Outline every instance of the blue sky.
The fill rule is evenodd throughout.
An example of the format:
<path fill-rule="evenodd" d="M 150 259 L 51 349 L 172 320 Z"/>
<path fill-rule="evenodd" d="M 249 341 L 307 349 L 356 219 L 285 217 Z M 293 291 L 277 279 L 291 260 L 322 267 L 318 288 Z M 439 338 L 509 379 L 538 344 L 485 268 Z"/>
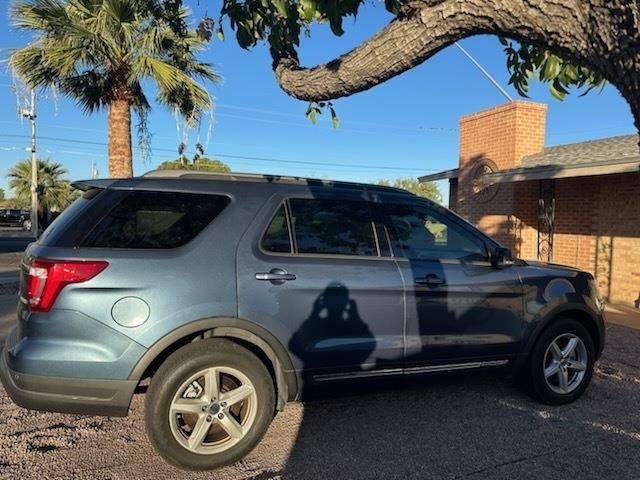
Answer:
<path fill-rule="evenodd" d="M 420 175 L 457 166 L 458 142 L 458 118 L 463 115 L 505 102 L 500 94 L 455 47 L 450 47 L 419 67 L 369 91 L 334 102 L 342 125 L 335 130 L 326 116 L 313 125 L 303 116 L 307 105 L 292 99 L 279 89 L 271 70 L 271 62 L 266 46 L 260 45 L 250 51 L 240 49 L 229 31 L 224 42 L 214 41 L 201 58 L 215 65 L 223 80 L 221 86 L 209 86 L 217 104 L 205 153 L 229 164 L 234 171 L 296 175 L 362 181 Z M 50 97 L 38 101 L 39 155 L 63 163 L 72 179 L 90 177 L 92 160 L 96 162 L 102 176 L 107 175 L 106 138 L 106 111 L 86 117 L 69 99 Z M 546 145 L 567 143 L 634 132 L 631 114 L 625 102 L 612 86 L 582 98 L 575 94 L 563 102 L 553 100 L 545 86 L 533 85 L 531 100 L 549 103 Z M 369 5 L 362 9 L 356 21 L 346 20 L 344 37 L 334 38 L 326 25 L 315 26 L 311 39 L 303 39 L 299 57 L 305 65 L 312 65 L 329 60 L 355 46 L 387 23 L 390 17 L 381 5 Z M 12 77 L 5 67 L 0 67 L 0 162 L 0 187 L 6 188 L 6 170 L 17 161 L 28 156 L 29 123 L 20 121 L 16 112 L 16 97 L 12 92 Z M 136 153 L 134 172 L 140 175 L 163 161 L 176 158 L 176 149 L 179 139 L 175 121 L 169 112 L 155 105 L 151 117 L 153 160 L 145 165 Z M 462 43 L 515 98 L 517 93 L 507 85 L 508 76 L 501 47 L 496 38 L 484 36 L 465 39 Z M 0 0 L 0 8 L 3 13 L 0 28 L 0 48 L 21 47 L 29 41 L 29 36 L 15 31 L 10 24 L 7 0 Z M 208 120 L 199 132 L 191 132 L 189 155 L 198 137 L 204 142 L 208 136 Z M 202 1 L 193 11 L 196 16 L 203 15 L 204 9 Z M 216 1 L 208 4 L 210 12 L 219 6 Z"/>

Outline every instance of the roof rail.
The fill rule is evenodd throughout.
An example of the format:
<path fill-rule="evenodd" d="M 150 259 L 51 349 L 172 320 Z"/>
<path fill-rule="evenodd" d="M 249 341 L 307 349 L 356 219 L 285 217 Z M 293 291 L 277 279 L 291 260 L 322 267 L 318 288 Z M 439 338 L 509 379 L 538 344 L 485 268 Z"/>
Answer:
<path fill-rule="evenodd" d="M 377 190 L 414 195 L 413 193 L 401 188 L 389 186 L 343 181 L 338 181 L 305 177 L 298 177 L 281 175 L 246 173 L 234 173 L 186 170 L 152 170 L 143 175 L 144 178 L 189 179 L 200 179 L 226 181 L 240 181 L 251 182 L 297 184 L 300 185 L 334 187 Z"/>

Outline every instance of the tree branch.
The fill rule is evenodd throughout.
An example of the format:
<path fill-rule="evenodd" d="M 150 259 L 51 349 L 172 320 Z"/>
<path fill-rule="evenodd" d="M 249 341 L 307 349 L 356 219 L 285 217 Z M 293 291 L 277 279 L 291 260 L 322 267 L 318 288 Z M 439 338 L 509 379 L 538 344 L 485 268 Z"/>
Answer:
<path fill-rule="evenodd" d="M 599 71 L 610 80 L 611 72 L 601 60 L 620 47 L 606 27 L 622 23 L 620 13 L 626 14 L 625 21 L 629 34 L 638 37 L 638 6 L 634 0 L 440 0 L 410 0 L 398 17 L 385 28 L 356 48 L 332 61 L 312 68 L 302 68 L 295 56 L 274 59 L 274 69 L 278 83 L 290 96 L 307 101 L 322 101 L 351 95 L 374 87 L 420 64 L 457 40 L 483 33 L 501 35 L 547 48 L 567 59 Z"/>

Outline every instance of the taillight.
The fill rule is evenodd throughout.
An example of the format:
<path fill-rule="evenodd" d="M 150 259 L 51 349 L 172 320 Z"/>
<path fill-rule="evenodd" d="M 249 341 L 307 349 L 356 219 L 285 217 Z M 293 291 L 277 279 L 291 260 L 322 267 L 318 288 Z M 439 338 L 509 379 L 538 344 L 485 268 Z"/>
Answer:
<path fill-rule="evenodd" d="M 96 276 L 108 266 L 108 262 L 101 261 L 51 260 L 33 259 L 26 280 L 26 297 L 31 311 L 45 312 L 49 311 L 55 302 L 61 290 L 68 284 L 85 282 Z"/>

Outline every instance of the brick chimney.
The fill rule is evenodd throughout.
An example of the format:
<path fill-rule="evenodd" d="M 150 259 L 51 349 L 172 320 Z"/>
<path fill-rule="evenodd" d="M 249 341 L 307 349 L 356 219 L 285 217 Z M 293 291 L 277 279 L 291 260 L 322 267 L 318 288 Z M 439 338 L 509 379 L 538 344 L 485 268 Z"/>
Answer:
<path fill-rule="evenodd" d="M 537 213 L 527 211 L 535 208 L 537 192 L 533 192 L 532 181 L 525 184 L 501 184 L 482 189 L 478 186 L 477 179 L 482 173 L 519 167 L 523 156 L 540 152 L 544 148 L 545 128 L 547 105 L 523 101 L 516 101 L 462 117 L 459 122 L 460 130 L 459 162 L 460 174 L 457 187 L 457 200 L 455 209 L 466 218 L 513 250 L 518 256 L 526 252 L 519 251 L 523 235 L 531 235 Z M 524 206 L 527 219 L 518 218 L 513 214 L 516 210 L 520 213 L 520 206 Z M 518 193 L 514 196 L 515 187 Z M 528 198 L 534 194 L 533 200 Z"/>
<path fill-rule="evenodd" d="M 460 151 L 459 166 L 462 168 L 479 156 L 489 159 L 495 163 L 499 169 L 515 168 L 519 166 L 523 156 L 539 152 L 544 148 L 545 127 L 547 106 L 543 104 L 521 101 L 515 101 L 494 108 L 464 116 L 459 120 L 460 132 Z"/>

